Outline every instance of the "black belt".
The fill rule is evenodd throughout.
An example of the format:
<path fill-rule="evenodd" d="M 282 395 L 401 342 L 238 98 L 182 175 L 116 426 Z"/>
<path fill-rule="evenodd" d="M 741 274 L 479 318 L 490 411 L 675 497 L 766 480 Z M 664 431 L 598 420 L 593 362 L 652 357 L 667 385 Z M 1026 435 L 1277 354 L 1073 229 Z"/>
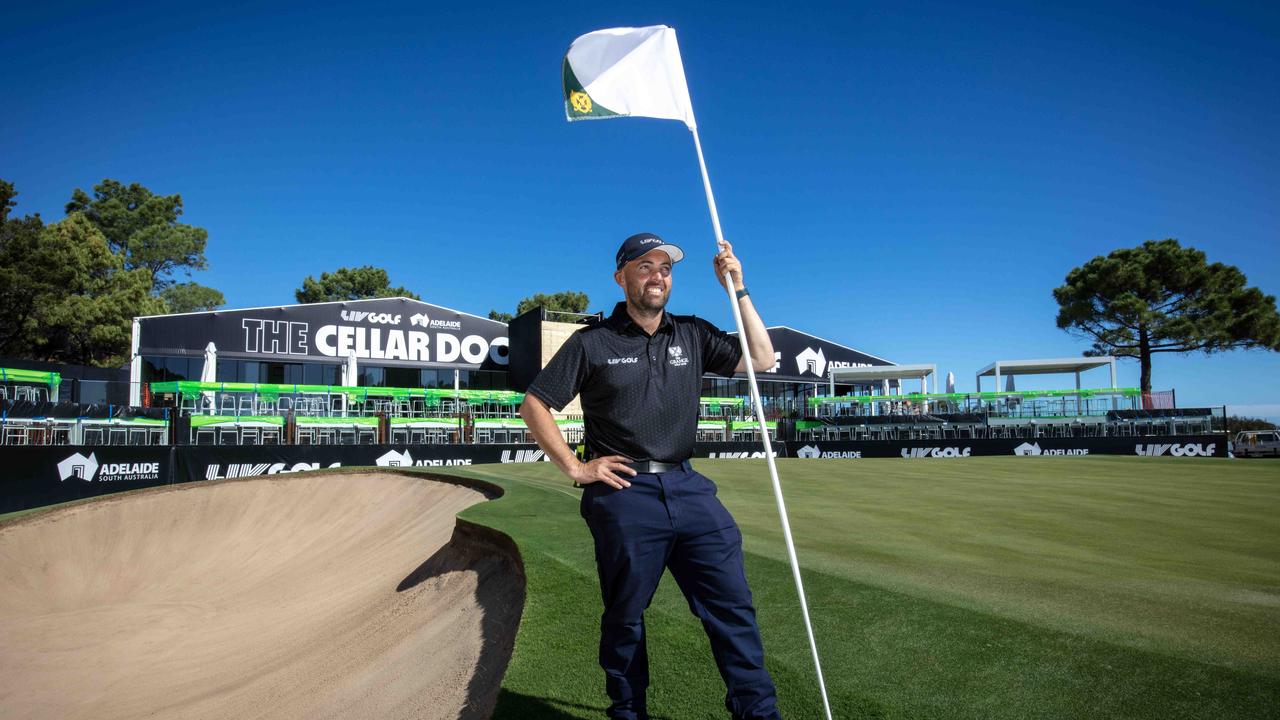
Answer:
<path fill-rule="evenodd" d="M 646 461 L 628 462 L 624 464 L 640 473 L 651 474 L 661 473 L 675 471 L 683 468 L 683 462 L 672 463 L 656 461 Z"/>

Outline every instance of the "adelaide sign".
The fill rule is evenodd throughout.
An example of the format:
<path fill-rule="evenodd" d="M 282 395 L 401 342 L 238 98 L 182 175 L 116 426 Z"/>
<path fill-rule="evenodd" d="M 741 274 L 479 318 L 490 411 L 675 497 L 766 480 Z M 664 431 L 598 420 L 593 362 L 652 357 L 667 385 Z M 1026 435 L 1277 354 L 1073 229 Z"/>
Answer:
<path fill-rule="evenodd" d="M 316 360 L 342 361 L 353 353 L 359 360 L 377 360 L 379 365 L 417 367 L 428 364 L 469 369 L 504 370 L 509 362 L 506 324 L 407 298 L 376 299 L 146 317 L 138 319 L 138 354 L 149 356 L 201 356 L 210 340 L 215 344 L 220 358 L 285 361 Z"/>

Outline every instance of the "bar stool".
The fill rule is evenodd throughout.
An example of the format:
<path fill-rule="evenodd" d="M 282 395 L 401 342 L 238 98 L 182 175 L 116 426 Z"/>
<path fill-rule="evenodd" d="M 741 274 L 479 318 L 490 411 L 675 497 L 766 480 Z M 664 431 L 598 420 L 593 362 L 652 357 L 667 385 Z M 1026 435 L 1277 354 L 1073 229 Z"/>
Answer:
<path fill-rule="evenodd" d="M 27 445 L 29 441 L 28 429 L 25 423 L 6 422 L 4 426 L 4 444 L 9 445 Z"/>

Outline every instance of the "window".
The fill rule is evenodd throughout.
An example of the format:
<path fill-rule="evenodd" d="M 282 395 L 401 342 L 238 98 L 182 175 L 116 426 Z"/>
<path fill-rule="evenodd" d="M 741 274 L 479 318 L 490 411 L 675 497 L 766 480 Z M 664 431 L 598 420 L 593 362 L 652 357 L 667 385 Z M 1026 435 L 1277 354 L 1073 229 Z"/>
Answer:
<path fill-rule="evenodd" d="M 424 369 L 420 371 L 420 377 L 421 387 L 428 388 L 435 388 L 452 389 L 454 385 L 454 370 L 450 369 Z M 466 371 L 462 371 L 464 375 Z M 465 383 L 461 386 L 465 387 Z"/>
<path fill-rule="evenodd" d="M 377 366 L 358 366 L 358 385 L 369 387 L 379 387 L 386 386 L 385 377 L 385 368 Z"/>
<path fill-rule="evenodd" d="M 419 383 L 421 379 L 421 371 L 416 368 L 389 367 L 384 370 L 385 382 L 387 386 L 393 387 L 412 388 L 419 387 Z"/>
<path fill-rule="evenodd" d="M 143 358 L 142 378 L 143 382 L 162 382 L 188 380 L 198 380 L 203 364 L 203 358 L 194 359 L 183 357 L 158 357 L 152 356 Z"/>
<path fill-rule="evenodd" d="M 302 370 L 302 384 L 315 385 L 340 385 L 340 366 L 336 365 L 316 363 L 305 363 L 300 365 Z"/>
<path fill-rule="evenodd" d="M 507 371 L 497 371 L 459 370 L 459 388 L 483 390 L 498 389 L 510 389 Z M 452 387 L 452 377 L 450 377 L 448 386 Z"/>

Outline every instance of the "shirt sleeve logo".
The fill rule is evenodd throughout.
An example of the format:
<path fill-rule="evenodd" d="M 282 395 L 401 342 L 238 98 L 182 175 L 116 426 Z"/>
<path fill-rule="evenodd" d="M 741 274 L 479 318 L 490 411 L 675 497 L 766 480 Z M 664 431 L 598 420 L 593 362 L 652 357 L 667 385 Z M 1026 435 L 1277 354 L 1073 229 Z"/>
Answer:
<path fill-rule="evenodd" d="M 689 358 L 685 356 L 682 347 L 678 346 L 671 346 L 667 348 L 669 359 L 669 365 L 676 367 L 686 366 L 689 362 Z"/>

